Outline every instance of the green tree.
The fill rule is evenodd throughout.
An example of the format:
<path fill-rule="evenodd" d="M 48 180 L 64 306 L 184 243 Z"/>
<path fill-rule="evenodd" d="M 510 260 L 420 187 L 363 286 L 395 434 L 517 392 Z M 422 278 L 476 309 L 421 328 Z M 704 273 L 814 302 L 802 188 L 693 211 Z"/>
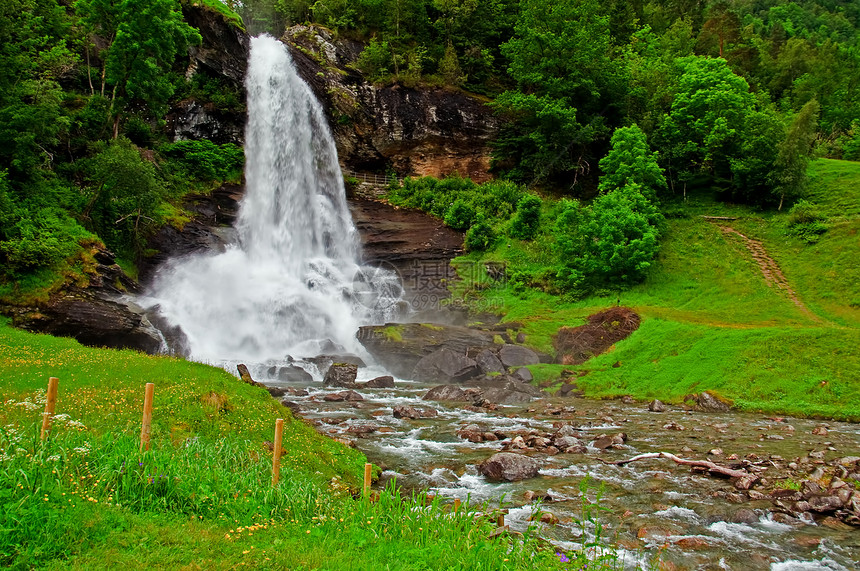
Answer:
<path fill-rule="evenodd" d="M 683 70 L 672 105 L 670 113 L 665 116 L 657 134 L 669 171 L 688 175 L 695 172 L 702 172 L 714 177 L 729 180 L 731 176 L 731 158 L 739 155 L 746 118 L 756 109 L 756 102 L 745 79 L 735 74 L 724 59 L 693 56 L 679 59 L 678 64 Z"/>
<path fill-rule="evenodd" d="M 114 139 L 118 136 L 121 109 L 134 100 L 143 101 L 156 116 L 162 114 L 175 89 L 168 72 L 176 57 L 184 51 L 188 45 L 199 44 L 201 40 L 200 33 L 183 21 L 181 10 L 177 0 L 78 0 L 76 7 L 90 33 L 102 36 L 109 44 L 102 56 L 104 62 L 102 92 L 107 85 L 111 90 L 111 109 L 114 114 Z"/>
<path fill-rule="evenodd" d="M 582 267 L 584 274 L 599 283 L 619 286 L 630 285 L 643 279 L 659 248 L 658 239 L 663 218 L 656 207 L 643 195 L 638 185 L 631 184 L 600 195 L 591 205 L 590 214 L 584 228 L 585 249 Z"/>
<path fill-rule="evenodd" d="M 524 240 L 530 240 L 534 238 L 537 233 L 540 226 L 541 210 L 542 202 L 540 198 L 532 194 L 526 194 L 517 202 L 517 209 L 512 219 L 509 233 L 512 237 Z"/>
<path fill-rule="evenodd" d="M 82 216 L 91 221 L 92 226 L 109 246 L 123 253 L 138 253 L 149 230 L 161 221 L 157 212 L 166 192 L 156 173 L 154 165 L 142 158 L 139 149 L 123 136 L 107 144 L 101 143 L 95 146 L 99 151 L 91 158 L 83 162 L 88 185 L 84 188 L 89 197 Z"/>
<path fill-rule="evenodd" d="M 636 124 L 629 127 L 622 127 L 615 130 L 610 143 L 611 148 L 607 156 L 600 160 L 599 166 L 604 173 L 600 180 L 599 187 L 600 191 L 607 191 L 633 184 L 639 185 L 643 194 L 653 201 L 659 192 L 664 190 L 668 187 L 662 170 L 659 166 L 657 160 L 658 153 L 651 151 L 644 133 Z"/>
<path fill-rule="evenodd" d="M 815 135 L 820 107 L 817 101 L 813 99 L 804 106 L 791 122 L 787 130 L 785 138 L 779 145 L 775 164 L 773 193 L 779 197 L 779 203 L 778 210 L 782 209 L 785 199 L 799 197 L 806 181 L 806 171 Z"/>
<path fill-rule="evenodd" d="M 597 0 L 564 0 L 551 4 L 537 0 L 522 0 L 514 37 L 501 46 L 501 52 L 510 60 L 509 73 L 519 90 L 506 92 L 493 103 L 495 109 L 513 120 L 513 124 L 505 128 L 494 153 L 498 165 L 510 163 L 509 174 L 522 181 L 537 181 L 559 174 L 579 173 L 587 170 L 589 144 L 599 135 L 605 134 L 605 117 L 613 114 L 616 74 L 611 67 L 609 17 L 604 15 Z"/>

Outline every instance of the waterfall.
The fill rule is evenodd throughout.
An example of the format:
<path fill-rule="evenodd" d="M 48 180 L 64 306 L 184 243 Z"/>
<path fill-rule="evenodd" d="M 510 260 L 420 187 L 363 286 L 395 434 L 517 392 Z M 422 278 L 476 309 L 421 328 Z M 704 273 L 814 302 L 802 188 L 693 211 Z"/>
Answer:
<path fill-rule="evenodd" d="M 385 321 L 395 306 L 399 288 L 394 274 L 360 266 L 360 243 L 346 204 L 344 185 L 334 143 L 323 110 L 307 84 L 298 75 L 285 45 L 270 36 L 253 37 L 246 84 L 248 112 L 245 153 L 246 189 L 236 223 L 238 241 L 221 253 L 195 256 L 170 262 L 157 274 L 150 296 L 150 305 L 158 305 L 159 313 L 172 326 L 179 326 L 187 339 L 187 352 L 192 359 L 215 361 L 238 359 L 260 362 L 283 359 L 288 355 L 307 356 L 335 350 L 360 351 L 354 336 L 359 324 Z"/>

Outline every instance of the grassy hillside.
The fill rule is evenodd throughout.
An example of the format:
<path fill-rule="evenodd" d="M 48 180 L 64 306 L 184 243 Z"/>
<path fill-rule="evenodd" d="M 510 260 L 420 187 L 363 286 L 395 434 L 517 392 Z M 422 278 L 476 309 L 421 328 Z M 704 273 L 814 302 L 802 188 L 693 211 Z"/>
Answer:
<path fill-rule="evenodd" d="M 466 281 L 459 285 L 457 295 L 469 299 L 480 296 L 484 304 L 505 309 L 505 319 L 524 322 L 528 342 L 545 351 L 552 351 L 552 340 L 559 327 L 582 325 L 586 316 L 616 303 L 634 308 L 643 317 L 640 329 L 607 353 L 578 366 L 536 366 L 538 380 L 556 379 L 562 368 L 579 372 L 578 385 L 590 396 L 630 395 L 642 399 L 659 398 L 677 402 L 692 391 L 712 390 L 732 400 L 742 409 L 860 420 L 860 178 L 860 162 L 820 160 L 812 164 L 808 197 L 826 217 L 828 230 L 812 245 L 789 233 L 789 212 L 760 212 L 695 196 L 679 210 L 682 217 L 669 219 L 658 257 L 645 282 L 628 290 L 571 302 L 533 290 L 498 286 L 483 290 Z M 543 246 L 506 239 L 492 253 L 459 259 L 464 268 L 475 261 L 505 261 L 519 267 Z M 785 277 L 784 283 L 769 283 L 748 247 L 749 239 L 758 241 Z M 709 221 L 702 216 L 738 217 L 729 221 Z"/>
<path fill-rule="evenodd" d="M 530 569 L 536 560 L 541 568 L 561 568 L 554 549 L 541 549 L 533 539 L 512 546 L 508 539 L 488 539 L 495 526 L 489 518 L 477 519 L 471 507 L 455 514 L 439 499 L 424 509 L 394 492 L 383 492 L 375 503 L 357 494 L 364 455 L 316 433 L 311 427 L 295 419 L 263 389 L 246 385 L 220 369 L 171 358 L 149 356 L 133 352 L 84 348 L 72 340 L 25 333 L 0 322 L 0 566 L 14 568 L 88 569 L 145 568 L 230 569 L 242 566 L 264 569 Z M 140 421 L 145 382 L 156 383 L 151 452 L 139 452 Z M 50 438 L 44 444 L 39 438 L 48 375 L 60 377 L 57 413 Z M 275 418 L 286 418 L 280 485 L 271 487 L 271 453 L 264 441 L 273 439 Z"/>

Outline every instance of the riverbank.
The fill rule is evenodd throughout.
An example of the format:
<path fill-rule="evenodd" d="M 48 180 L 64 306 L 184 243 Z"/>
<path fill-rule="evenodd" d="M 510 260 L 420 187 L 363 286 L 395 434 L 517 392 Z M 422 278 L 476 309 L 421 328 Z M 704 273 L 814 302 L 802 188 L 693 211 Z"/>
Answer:
<path fill-rule="evenodd" d="M 152 567 L 225 569 L 243 566 L 278 569 L 414 569 L 441 568 L 529 569 L 539 560 L 541 568 L 560 568 L 559 556 L 531 540 L 491 539 L 496 521 L 474 518 L 475 510 L 465 507 L 455 515 L 439 501 L 425 508 L 385 492 L 376 503 L 354 498 L 365 459 L 362 453 L 318 434 L 312 427 L 296 419 L 263 388 L 247 385 L 218 368 L 167 357 L 153 357 L 134 352 L 85 348 L 72 340 L 25 333 L 0 322 L 0 377 L 4 388 L 0 408 L 0 528 L 0 564 L 14 568 L 74 568 L 103 569 Z M 60 377 L 57 415 L 47 443 L 38 440 L 48 376 Z M 151 452 L 138 452 L 144 384 L 155 383 Z M 286 419 L 280 486 L 271 488 L 271 445 L 276 417 Z"/>

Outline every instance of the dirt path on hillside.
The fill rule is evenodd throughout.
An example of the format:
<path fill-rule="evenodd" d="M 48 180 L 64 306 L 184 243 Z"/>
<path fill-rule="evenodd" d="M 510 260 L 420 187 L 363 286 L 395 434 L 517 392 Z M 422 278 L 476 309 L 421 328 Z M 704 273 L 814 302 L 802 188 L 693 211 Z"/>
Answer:
<path fill-rule="evenodd" d="M 759 267 L 768 286 L 777 288 L 784 291 L 792 302 L 805 314 L 811 319 L 819 323 L 823 323 L 822 318 L 815 314 L 800 300 L 797 294 L 791 287 L 775 260 L 768 254 L 761 241 L 750 238 L 731 227 L 720 224 L 719 227 L 724 234 L 733 234 L 739 236 Z"/>

